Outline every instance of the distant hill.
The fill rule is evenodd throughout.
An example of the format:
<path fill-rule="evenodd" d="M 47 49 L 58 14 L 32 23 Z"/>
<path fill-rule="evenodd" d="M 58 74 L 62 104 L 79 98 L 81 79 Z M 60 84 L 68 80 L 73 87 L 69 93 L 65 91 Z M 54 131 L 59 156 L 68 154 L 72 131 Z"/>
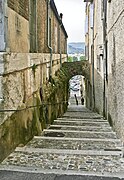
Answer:
<path fill-rule="evenodd" d="M 84 54 L 85 52 L 85 43 L 83 42 L 71 42 L 73 43 L 68 43 L 68 54 L 82 53 Z"/>

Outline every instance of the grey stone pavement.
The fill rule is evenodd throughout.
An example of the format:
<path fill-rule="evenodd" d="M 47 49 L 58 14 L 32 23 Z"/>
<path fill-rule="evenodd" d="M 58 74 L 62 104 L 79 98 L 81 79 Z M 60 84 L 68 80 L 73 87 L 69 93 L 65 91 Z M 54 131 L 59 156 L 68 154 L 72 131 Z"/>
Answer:
<path fill-rule="evenodd" d="M 96 113 L 92 112 L 80 104 L 77 106 L 74 99 L 70 97 L 70 104 L 66 113 L 60 118 L 56 119 L 52 125 L 49 125 L 48 129 L 44 129 L 41 136 L 35 136 L 26 146 L 22 147 L 17 147 L 14 152 L 9 155 L 0 165 L 0 180 L 36 180 L 101 180 L 115 180 L 124 179 L 124 166 L 123 149 L 121 141 L 117 138 L 116 134 L 112 129 L 107 121 L 101 116 Z M 78 98 L 79 102 L 81 100 Z"/>

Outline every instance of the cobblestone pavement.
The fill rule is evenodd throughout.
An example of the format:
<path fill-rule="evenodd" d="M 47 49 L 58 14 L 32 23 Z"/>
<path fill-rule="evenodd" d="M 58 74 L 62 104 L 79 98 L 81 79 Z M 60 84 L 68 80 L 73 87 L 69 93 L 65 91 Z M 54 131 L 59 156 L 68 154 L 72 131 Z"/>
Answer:
<path fill-rule="evenodd" d="M 99 115 L 90 111 L 81 105 L 74 105 L 70 104 L 68 110 L 63 117 L 58 119 L 54 121 L 53 125 L 50 125 L 48 129 L 46 129 L 42 132 L 41 136 L 35 136 L 26 146 L 22 147 L 17 147 L 14 152 L 7 157 L 0 165 L 0 180 L 7 180 L 8 177 L 13 180 L 17 179 L 22 180 L 18 177 L 22 177 L 22 179 L 33 179 L 63 180 L 71 180 L 75 179 L 80 180 L 93 180 L 103 179 L 107 180 L 111 179 L 116 180 L 120 179 L 124 177 L 124 165 L 123 150 L 121 141 L 117 138 L 116 134 L 109 125 L 110 124 Z"/>

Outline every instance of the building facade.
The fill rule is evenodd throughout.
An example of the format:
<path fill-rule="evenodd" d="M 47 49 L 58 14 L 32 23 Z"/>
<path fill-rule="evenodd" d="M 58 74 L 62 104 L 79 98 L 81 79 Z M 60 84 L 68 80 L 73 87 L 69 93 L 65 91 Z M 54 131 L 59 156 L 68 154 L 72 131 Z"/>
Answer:
<path fill-rule="evenodd" d="M 3 104 L 4 108 L 15 109 L 23 103 L 36 91 L 40 88 L 41 84 L 45 82 L 49 77 L 54 75 L 56 71 L 60 68 L 60 63 L 66 61 L 67 55 L 67 34 L 63 25 L 62 19 L 58 13 L 54 0 L 46 1 L 47 0 L 40 1 L 30 0 L 24 1 L 16 0 L 18 1 L 10 0 L 0 0 L 0 20 L 1 18 L 0 27 L 0 84 L 0 93 L 1 107 Z M 32 68 L 35 68 L 35 80 L 32 72 Z"/>
<path fill-rule="evenodd" d="M 63 113 L 64 109 L 66 109 L 66 105 L 64 104 L 53 105 L 53 101 L 58 103 L 60 96 L 62 101 L 68 97 L 64 97 L 64 92 L 66 95 L 66 89 L 61 91 L 58 84 L 52 86 L 52 79 L 55 74 L 55 72 L 59 70 L 63 62 L 67 61 L 67 34 L 62 21 L 62 17 L 58 13 L 54 0 L 15 0 L 0 0 L 0 161 L 8 155 L 14 148 L 20 144 L 24 144 L 28 141 L 35 135 L 41 132 L 45 126 L 47 124 L 51 123 L 52 119 Z M 49 106 L 45 103 L 49 101 Z M 56 87 L 56 93 L 54 87 Z"/>
<path fill-rule="evenodd" d="M 123 71 L 124 57 L 123 51 L 124 41 L 124 4 L 123 0 L 85 0 L 86 4 L 86 46 L 87 58 L 91 64 L 91 70 L 92 98 L 91 96 L 92 102 L 92 108 L 109 120 L 110 123 L 124 142 L 124 130 L 123 132 L 124 118 L 123 112 L 124 106 L 124 93 L 123 89 L 124 75 Z M 91 33 L 90 20 L 92 17 L 92 9 L 93 11 L 93 24 L 92 35 Z M 91 52 L 93 47 L 93 53 Z"/>

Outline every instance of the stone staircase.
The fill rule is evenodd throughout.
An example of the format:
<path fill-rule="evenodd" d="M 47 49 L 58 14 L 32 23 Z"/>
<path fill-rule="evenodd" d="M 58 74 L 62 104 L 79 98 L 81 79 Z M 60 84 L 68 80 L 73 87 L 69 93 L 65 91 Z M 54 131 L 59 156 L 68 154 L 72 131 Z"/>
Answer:
<path fill-rule="evenodd" d="M 56 119 L 53 124 L 49 126 L 49 128 L 44 130 L 40 136 L 35 136 L 26 146 L 22 147 L 17 147 L 14 152 L 5 159 L 0 166 L 0 172 L 19 172 L 23 174 L 28 172 L 32 178 L 34 174 L 40 174 L 40 177 L 44 177 L 44 175 L 51 175 L 45 178 L 49 180 L 57 179 L 55 180 L 64 179 L 62 180 L 69 179 L 78 179 L 82 180 L 91 179 L 120 179 L 124 177 L 124 166 L 123 149 L 121 141 L 117 138 L 116 134 L 112 129 L 107 121 L 101 116 L 96 113 L 92 112 L 83 106 L 74 104 L 74 100 L 73 97 L 70 101 L 70 104 L 67 111 L 62 118 Z M 57 177 L 51 178 L 54 173 Z M 0 175 L 0 180 L 4 180 L 1 177 Z M 34 179 L 39 179 L 35 177 Z"/>

